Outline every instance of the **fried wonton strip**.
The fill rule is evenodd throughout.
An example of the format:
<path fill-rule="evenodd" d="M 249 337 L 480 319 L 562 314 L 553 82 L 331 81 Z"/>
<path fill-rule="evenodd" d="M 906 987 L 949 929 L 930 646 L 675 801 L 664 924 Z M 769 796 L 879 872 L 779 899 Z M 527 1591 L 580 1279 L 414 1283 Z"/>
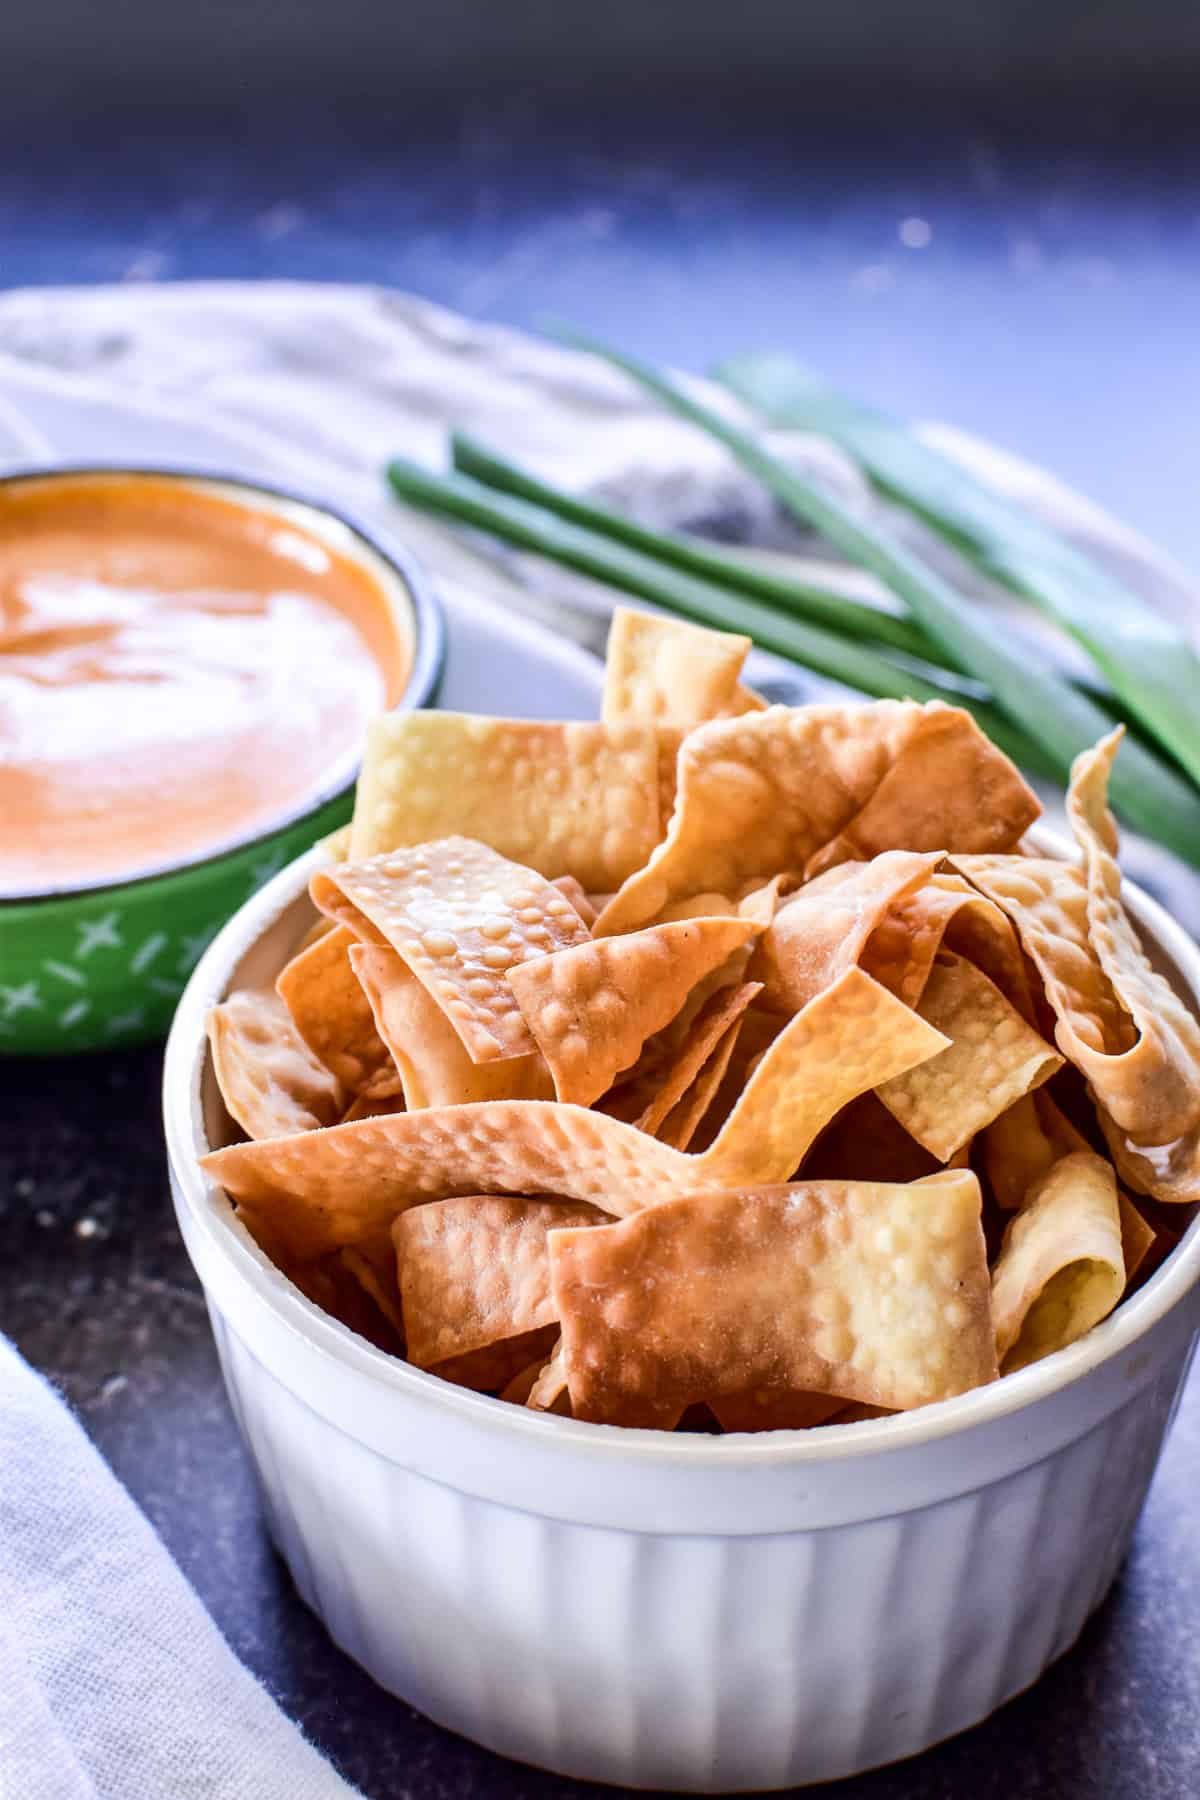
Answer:
<path fill-rule="evenodd" d="M 982 1131 L 982 1165 L 997 1204 L 1003 1211 L 1015 1211 L 1021 1206 L 1029 1189 L 1047 1172 L 1059 1155 L 1044 1129 L 1038 1104 L 1040 1096 L 1030 1092 L 1019 1097 Z"/>
<path fill-rule="evenodd" d="M 708 999 L 692 1023 L 680 1050 L 659 1079 L 657 1090 L 636 1121 L 638 1128 L 653 1135 L 659 1135 L 659 1128 L 675 1106 L 684 1098 L 712 1057 L 718 1045 L 760 991 L 760 985 L 752 982 L 719 990 Z"/>
<path fill-rule="evenodd" d="M 698 1159 L 683 1155 L 630 1126 L 595 1111 L 541 1102 L 500 1101 L 365 1119 L 321 1131 L 227 1147 L 202 1158 L 202 1168 L 234 1198 L 249 1230 L 261 1242 L 284 1249 L 294 1260 L 310 1260 L 389 1225 L 399 1213 L 422 1201 L 481 1193 L 556 1196 L 592 1203 L 617 1217 L 695 1186 Z"/>
<path fill-rule="evenodd" d="M 350 948 L 350 962 L 370 1002 L 379 1031 L 399 1071 L 408 1110 L 502 1099 L 551 1099 L 554 1091 L 541 1054 L 475 1063 L 437 1001 L 395 950 L 377 945 L 355 944 Z"/>
<path fill-rule="evenodd" d="M 1006 1372 L 1027 1365 L 1078 1339 L 1109 1313 L 1119 1300 L 1126 1281 L 1116 1180 L 1109 1164 L 1089 1151 L 1076 1151 L 1053 1164 L 1008 1226 L 992 1278 L 992 1301 L 997 1351 Z"/>
<path fill-rule="evenodd" d="M 739 919 L 705 918 L 656 926 L 624 936 L 592 941 L 520 964 L 509 971 L 509 983 L 527 1027 L 550 1068 L 558 1100 L 587 1106 L 607 1091 L 618 1072 L 634 1065 L 648 1037 L 662 1028 L 677 1014 L 697 982 L 724 963 L 731 953 L 757 935 L 758 926 Z"/>
<path fill-rule="evenodd" d="M 270 990 L 235 992 L 208 1014 L 207 1029 L 217 1082 L 229 1113 L 251 1139 L 274 1137 L 330 1125 L 338 1119 L 347 1102 L 340 1082 L 324 1063 L 319 1061 L 299 1034 L 284 1003 Z"/>
<path fill-rule="evenodd" d="M 391 1068 L 390 1056 L 376 1029 L 371 1009 L 349 962 L 348 951 L 355 934 L 335 925 L 296 954 L 277 977 L 276 991 L 284 1001 L 300 1035 L 320 1061 L 330 1068 L 352 1094 L 370 1086 L 380 1072 Z"/>
<path fill-rule="evenodd" d="M 355 1244 L 347 1246 L 338 1253 L 343 1265 L 377 1306 L 403 1340 L 404 1326 L 398 1281 L 396 1252 L 390 1231 L 377 1232 Z"/>
<path fill-rule="evenodd" d="M 583 922 L 590 930 L 598 914 L 598 909 L 575 877 L 567 875 L 555 878 L 552 883 L 570 902 L 581 918 Z"/>
<path fill-rule="evenodd" d="M 1044 858 L 954 858 L 964 875 L 1005 909 L 1043 979 L 1047 999 L 1056 1016 L 1058 1048 L 1087 1076 L 1108 1144 L 1122 1176 L 1157 1199 L 1182 1202 L 1200 1200 L 1200 1030 L 1169 984 L 1151 968 L 1120 903 L 1120 875 L 1114 858 L 1115 828 L 1106 807 L 1106 780 L 1118 744 L 1115 735 L 1076 761 L 1069 802 L 1072 824 L 1084 852 L 1085 868 Z"/>
<path fill-rule="evenodd" d="M 693 1140 L 711 1106 L 728 1070 L 742 1027 L 742 1017 L 738 1016 L 724 1033 L 690 1088 L 672 1109 L 655 1133 L 660 1141 L 682 1151 L 689 1150 Z"/>
<path fill-rule="evenodd" d="M 752 889 L 739 900 L 737 910 L 739 917 L 753 920 L 765 929 L 771 926 L 779 907 L 784 888 L 795 886 L 795 878 L 782 874 L 777 874 L 769 881 Z"/>
<path fill-rule="evenodd" d="M 490 1344 L 431 1366 L 429 1372 L 448 1382 L 477 1392 L 496 1393 L 503 1389 L 533 1360 L 544 1361 L 557 1338 L 557 1327 L 553 1324 L 511 1339 Z"/>
<path fill-rule="evenodd" d="M 679 620 L 619 607 L 614 612 L 608 638 L 601 717 L 605 724 L 670 722 L 688 729 L 703 722 L 748 710 L 739 700 L 739 676 L 752 642 L 749 638 L 710 629 Z"/>
<path fill-rule="evenodd" d="M 369 1088 L 355 1098 L 340 1119 L 339 1123 L 348 1123 L 361 1119 L 399 1112 L 406 1110 L 402 1084 L 398 1075 L 396 1092 L 380 1093 Z"/>
<path fill-rule="evenodd" d="M 985 740 L 967 716 L 935 704 L 882 701 L 863 705 L 780 708 L 701 726 L 687 735 L 679 752 L 677 800 L 666 837 L 644 868 L 630 878 L 596 923 L 600 935 L 632 929 L 657 916 L 668 902 L 707 887 L 739 894 L 782 870 L 802 868 L 860 815 L 892 766 L 927 733 L 943 748 L 939 781 L 946 792 L 968 783 L 948 834 L 934 805 L 916 819 L 895 799 L 866 817 L 867 856 L 892 847 L 918 852 L 1013 845 L 1039 808 L 1007 760 Z M 989 769 L 995 767 L 997 783 L 1015 779 L 1027 798 L 1019 813 L 1010 809 L 1000 823 L 975 809 L 990 792 Z M 896 831 L 887 828 L 889 807 L 895 809 Z M 966 720 L 948 729 L 946 721 Z"/>
<path fill-rule="evenodd" d="M 530 1395 L 539 1378 L 547 1366 L 547 1359 L 542 1356 L 532 1361 L 512 1378 L 499 1394 L 499 1398 L 507 1403 L 524 1406 L 528 1405 Z"/>
<path fill-rule="evenodd" d="M 559 1334 L 553 1352 L 532 1386 L 526 1404 L 534 1410 L 569 1414 L 571 1410 L 567 1390 L 567 1375 L 563 1339 Z"/>
<path fill-rule="evenodd" d="M 631 930 L 658 916 L 669 903 L 710 888 L 736 894 L 765 881 L 783 869 L 798 868 L 859 809 L 908 740 L 921 728 L 922 709 L 913 703 L 885 701 L 865 706 L 778 708 L 699 726 L 685 737 L 678 756 L 676 801 L 667 834 L 646 865 L 629 878 L 602 913 L 595 929 L 602 935 Z"/>
<path fill-rule="evenodd" d="M 607 1222 L 606 1215 L 594 1207 L 553 1201 L 532 1201 L 492 1195 L 473 1195 L 418 1206 L 397 1218 L 391 1230 L 399 1269 L 404 1324 L 409 1360 L 425 1368 L 557 1322 L 551 1296 L 546 1234 L 552 1226 L 582 1227 Z"/>
<path fill-rule="evenodd" d="M 1137 1041 L 1117 1059 L 1084 1058 L 1084 1070 L 1102 1107 L 1101 1125 L 1123 1172 L 1157 1198 L 1184 1201 L 1200 1200 L 1200 1024 L 1167 980 L 1152 968 L 1122 904 L 1116 826 L 1107 806 L 1108 779 L 1124 731 L 1120 728 L 1075 762 L 1068 797 L 1068 814 L 1085 862 L 1089 936 L 1102 969 L 1137 1032 Z"/>
<path fill-rule="evenodd" d="M 959 953 L 986 973 L 1030 1024 L 1035 1016 L 1021 949 L 1011 922 L 1000 908 L 975 891 L 958 875 L 938 875 L 914 892 L 899 898 L 882 918 L 862 951 L 859 965 L 908 1004 L 918 1006 L 937 953 L 944 947 Z"/>
<path fill-rule="evenodd" d="M 1142 1267 L 1155 1243 L 1156 1233 L 1123 1189 L 1118 1189 L 1118 1201 L 1120 1217 L 1122 1250 L 1127 1286 Z"/>
<path fill-rule="evenodd" d="M 903 851 L 888 851 L 867 863 L 847 862 L 812 881 L 782 903 L 752 956 L 748 973 L 764 983 L 763 1007 L 786 1013 L 795 1013 L 846 969 L 857 963 L 867 942 L 891 907 L 932 876 L 939 854 L 914 855 Z"/>
<path fill-rule="evenodd" d="M 1067 1058 L 1076 1064 L 1082 1051 L 1105 1057 L 1128 1048 L 1133 1040 L 1133 1028 L 1096 957 L 1088 935 L 1086 877 L 1077 865 L 1039 856 L 954 856 L 951 861 L 971 884 L 1000 907 L 1011 918 L 1024 949 L 1042 978 L 1046 999 L 1057 1020 L 1056 1041 Z"/>
<path fill-rule="evenodd" d="M 696 1159 L 697 1185 L 746 1186 L 785 1180 L 794 1173 L 824 1125 L 844 1106 L 864 1092 L 948 1049 L 949 1039 L 856 968 L 850 969 L 794 1017 L 767 1050 L 712 1147 Z"/>
<path fill-rule="evenodd" d="M 1090 1151 L 1090 1146 L 1044 1090 L 1022 1098 L 982 1134 L 984 1165 L 997 1203 L 1006 1211 L 1021 1207 L 1033 1188 L 1058 1160 L 1076 1151 Z M 1142 1265 L 1154 1244 L 1156 1233 L 1124 1191 L 1118 1187 L 1122 1245 L 1127 1284 Z"/>
<path fill-rule="evenodd" d="M 659 792 L 659 734 L 654 726 L 491 719 L 443 712 L 388 713 L 372 722 L 358 787 L 351 850 L 356 860 L 454 835 L 473 838 L 550 878 L 571 873 L 589 890 L 612 890 L 643 865 L 661 836 Z"/>
<path fill-rule="evenodd" d="M 712 1404 L 758 1385 L 904 1408 L 931 1403 L 995 1378 L 996 1368 L 979 1185 L 971 1171 L 953 1171 L 911 1185 L 828 1183 L 694 1194 L 653 1207 L 617 1225 L 549 1233 L 554 1298 L 561 1318 L 572 1407 L 577 1418 L 654 1427 L 697 1400 Z"/>
<path fill-rule="evenodd" d="M 869 859 L 892 847 L 956 849 L 970 846 L 979 852 L 1011 850 L 1041 812 L 1040 804 L 1013 764 L 992 744 L 968 712 L 947 707 L 927 707 L 925 727 L 904 748 L 854 819 L 843 827 L 838 837 L 810 859 L 805 874 L 812 875 L 846 860 Z"/>
<path fill-rule="evenodd" d="M 949 1040 L 948 1047 L 930 1060 L 875 1087 L 879 1098 L 917 1142 L 944 1162 L 1023 1094 L 1043 1083 L 1062 1065 L 1062 1058 L 1025 1022 L 993 983 L 965 959 L 942 953 L 930 974 L 918 1013 Z"/>
<path fill-rule="evenodd" d="M 449 838 L 317 873 L 310 884 L 314 904 L 366 941 L 394 949 L 429 990 L 475 1062 L 535 1054 L 537 1047 L 523 1020 L 507 978 L 513 965 L 574 945 L 589 944 L 589 932 L 570 900 L 540 875 L 497 854 L 486 845 L 466 838 Z"/>

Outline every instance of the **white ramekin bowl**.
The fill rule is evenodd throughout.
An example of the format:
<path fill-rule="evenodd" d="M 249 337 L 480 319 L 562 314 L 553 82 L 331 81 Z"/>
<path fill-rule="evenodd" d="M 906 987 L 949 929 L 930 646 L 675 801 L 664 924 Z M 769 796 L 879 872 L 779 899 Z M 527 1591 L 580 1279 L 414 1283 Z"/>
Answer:
<path fill-rule="evenodd" d="M 976 1722 L 1031 1683 L 1071 1645 L 1115 1577 L 1147 1490 L 1200 1327 L 1200 1220 L 1146 1286 L 1084 1340 L 997 1384 L 903 1417 L 802 1433 L 717 1438 L 610 1429 L 532 1413 L 448 1385 L 376 1350 L 304 1298 L 261 1253 L 196 1159 L 228 1134 L 204 1043 L 204 1012 L 234 984 L 271 979 L 312 918 L 306 888 L 320 851 L 295 862 L 238 912 L 205 955 L 181 1001 L 165 1059 L 165 1120 L 176 1214 L 206 1295 L 232 1406 L 260 1480 L 269 1526 L 301 1593 L 339 1644 L 384 1686 L 439 1722 L 501 1753 L 577 1777 L 633 1786 L 719 1794 L 816 1782 L 905 1757 Z M 1128 904 L 1159 964 L 1193 1004 L 1200 1004 L 1200 953 L 1155 902 L 1131 888 Z"/>

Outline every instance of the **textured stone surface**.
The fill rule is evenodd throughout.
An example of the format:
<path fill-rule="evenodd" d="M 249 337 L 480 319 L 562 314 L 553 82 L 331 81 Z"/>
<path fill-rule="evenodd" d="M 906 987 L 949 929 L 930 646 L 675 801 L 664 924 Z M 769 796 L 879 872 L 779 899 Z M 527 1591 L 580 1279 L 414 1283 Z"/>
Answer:
<path fill-rule="evenodd" d="M 335 1649 L 297 1598 L 265 1539 L 253 1485 L 221 1388 L 204 1307 L 173 1222 L 160 1143 L 157 1054 L 135 1052 L 78 1061 L 4 1062 L 0 1130 L 0 1325 L 32 1360 L 57 1380 L 93 1438 L 151 1518 L 237 1652 L 370 1800 L 570 1800 L 591 1790 L 501 1762 L 432 1726 L 379 1690 Z M 1193 1499 L 1200 1456 L 1200 1383 L 1187 1394 L 1126 1568 L 1080 1645 L 1033 1690 L 983 1726 L 901 1767 L 837 1785 L 838 1800 L 1098 1800 L 1185 1800 L 1200 1783 L 1200 1542 Z"/>

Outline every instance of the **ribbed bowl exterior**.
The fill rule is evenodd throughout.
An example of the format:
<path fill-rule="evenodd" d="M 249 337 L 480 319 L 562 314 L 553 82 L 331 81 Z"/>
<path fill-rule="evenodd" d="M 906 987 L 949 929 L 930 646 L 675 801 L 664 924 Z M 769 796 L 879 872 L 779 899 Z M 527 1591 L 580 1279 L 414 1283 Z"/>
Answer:
<path fill-rule="evenodd" d="M 940 1502 L 839 1527 L 752 1535 L 675 1535 L 572 1524 L 540 1513 L 480 1498 L 404 1468 L 317 1416 L 259 1362 L 213 1308 L 213 1325 L 231 1400 L 258 1473 L 271 1531 L 301 1593 L 341 1647 L 387 1688 L 435 1720 L 503 1754 L 574 1777 L 715 1795 L 827 1780 L 910 1755 L 978 1721 L 1025 1687 L 1070 1646 L 1109 1588 L 1130 1540 L 1192 1351 L 1194 1338 L 1148 1384 L 1078 1438 L 1019 1471 Z"/>

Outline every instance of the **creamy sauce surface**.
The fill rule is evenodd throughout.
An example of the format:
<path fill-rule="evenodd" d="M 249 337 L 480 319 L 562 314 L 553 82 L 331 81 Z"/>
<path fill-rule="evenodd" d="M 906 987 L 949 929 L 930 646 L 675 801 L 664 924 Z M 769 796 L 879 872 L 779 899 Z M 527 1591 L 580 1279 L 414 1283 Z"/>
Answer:
<path fill-rule="evenodd" d="M 163 478 L 92 475 L 0 485 L 0 895 L 30 893 L 61 884 L 106 881 L 210 852 L 274 823 L 319 794 L 335 765 L 361 748 L 369 717 L 398 698 L 409 672 L 409 648 L 381 580 L 301 521 L 206 488 Z"/>

